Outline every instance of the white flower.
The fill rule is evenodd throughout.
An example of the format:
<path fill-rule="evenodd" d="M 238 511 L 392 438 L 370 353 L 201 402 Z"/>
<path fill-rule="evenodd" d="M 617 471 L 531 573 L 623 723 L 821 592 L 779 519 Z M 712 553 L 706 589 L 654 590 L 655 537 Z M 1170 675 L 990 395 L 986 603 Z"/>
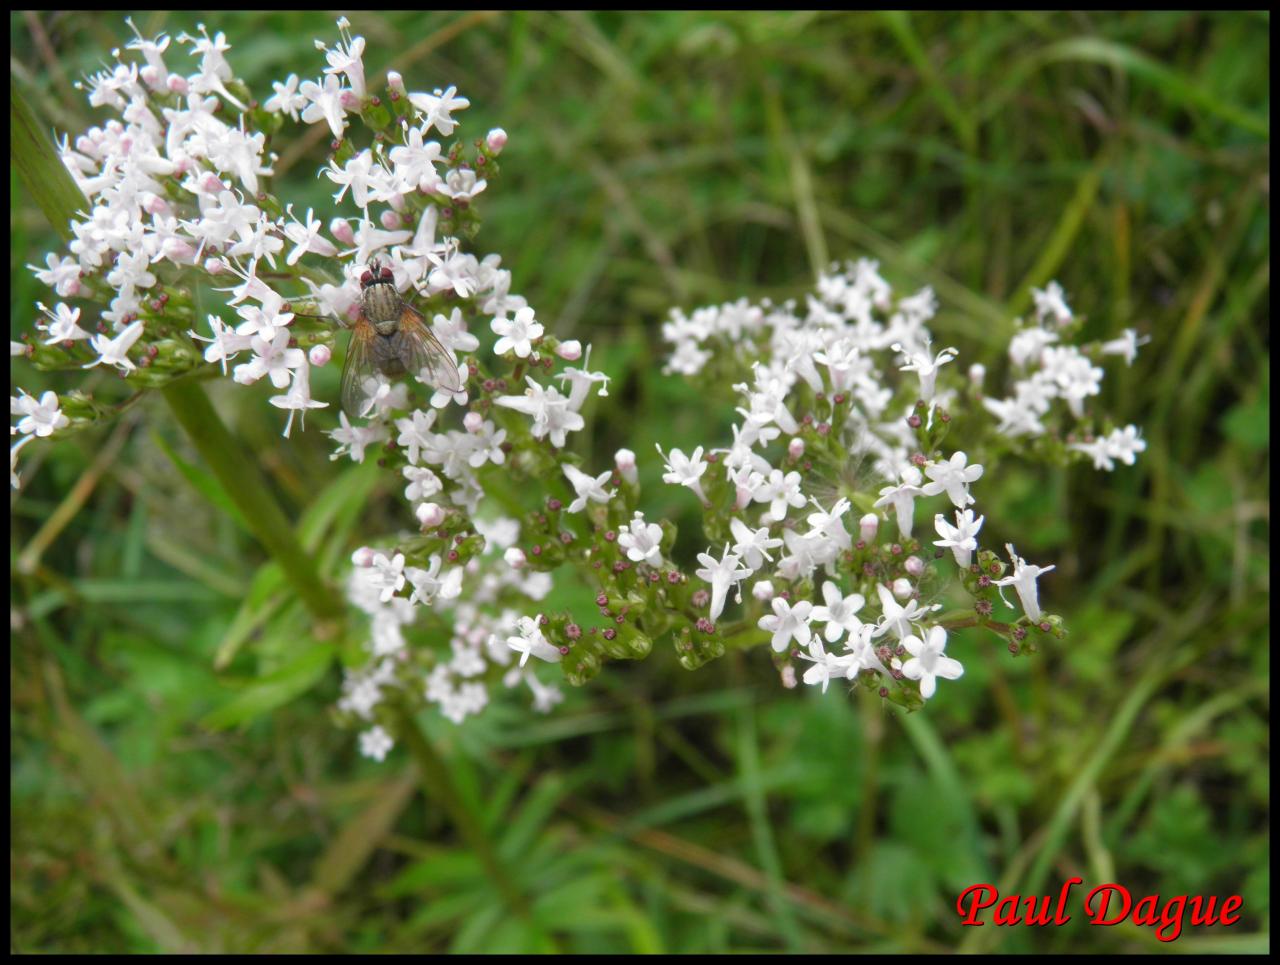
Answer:
<path fill-rule="evenodd" d="M 541 615 L 535 618 L 521 617 L 518 622 L 518 635 L 506 637 L 507 645 L 513 650 L 521 654 L 519 666 L 524 667 L 530 655 L 548 662 L 559 662 L 562 658 L 561 652 L 546 639 L 539 627 Z"/>
<path fill-rule="evenodd" d="M 662 560 L 660 545 L 663 533 L 660 524 L 646 522 L 642 512 L 636 511 L 631 523 L 620 527 L 618 535 L 618 545 L 625 551 L 627 558 L 633 562 L 643 562 L 655 567 L 661 566 Z"/>
<path fill-rule="evenodd" d="M 298 92 L 299 77 L 295 74 L 290 74 L 285 82 L 272 81 L 272 86 L 275 93 L 262 105 L 267 112 L 276 113 L 281 112 L 286 114 L 294 121 L 298 120 L 298 112 L 307 106 L 308 99 Z"/>
<path fill-rule="evenodd" d="M 468 99 L 457 96 L 457 87 L 451 86 L 445 90 L 435 89 L 434 94 L 418 93 L 409 93 L 409 100 L 412 105 L 426 115 L 425 124 L 434 128 L 446 137 L 451 135 L 457 123 L 450 115 L 452 111 L 468 108 L 470 104 Z"/>
<path fill-rule="evenodd" d="M 1044 290 L 1032 288 L 1032 292 L 1037 318 L 1042 323 L 1047 320 L 1053 320 L 1060 328 L 1068 323 L 1073 319 L 1073 314 L 1065 299 L 1065 293 L 1061 285 L 1056 281 L 1050 281 Z"/>
<path fill-rule="evenodd" d="M 541 338 L 544 333 L 544 327 L 536 321 L 533 309 L 526 306 L 517 310 L 513 320 L 502 317 L 494 319 L 490 324 L 492 331 L 500 337 L 494 347 L 495 354 L 500 356 L 513 351 L 518 358 L 527 358 L 532 351 L 532 341 Z"/>
<path fill-rule="evenodd" d="M 856 615 L 865 604 L 865 599 L 861 593 L 853 593 L 846 597 L 835 582 L 828 581 L 823 584 L 823 595 L 824 603 L 814 608 L 812 615 L 814 621 L 827 624 L 824 636 L 828 642 L 835 643 L 847 632 L 852 636 L 862 626 L 862 622 Z"/>
<path fill-rule="evenodd" d="M 708 553 L 699 553 L 697 560 L 703 566 L 695 571 L 695 575 L 710 584 L 712 588 L 709 617 L 713 623 L 722 614 L 729 586 L 737 587 L 742 580 L 752 575 L 752 570 L 738 567 L 741 561 L 738 555 L 730 551 L 727 543 L 722 552 L 722 558 L 718 561 Z"/>
<path fill-rule="evenodd" d="M 91 345 L 100 357 L 84 365 L 83 368 L 91 368 L 99 364 L 114 365 L 124 372 L 135 371 L 136 365 L 128 359 L 127 352 L 142 334 L 144 325 L 140 319 L 125 327 L 113 340 L 104 334 L 94 334 L 91 339 Z"/>
<path fill-rule="evenodd" d="M 963 675 L 963 666 L 957 661 L 943 653 L 948 632 L 941 626 L 933 626 L 926 632 L 923 640 L 914 635 L 906 636 L 901 643 L 912 657 L 903 663 L 901 670 L 906 678 L 919 681 L 921 696 L 927 700 L 935 694 L 937 677 L 954 680 Z"/>
<path fill-rule="evenodd" d="M 567 508 L 566 512 L 575 513 L 585 508 L 589 502 L 607 503 L 612 496 L 604 488 L 612 476 L 612 471 L 606 471 L 595 477 L 590 476 L 573 466 L 566 464 L 563 468 L 576 493 L 576 498 Z"/>
<path fill-rule="evenodd" d="M 501 396 L 494 400 L 497 405 L 523 412 L 533 418 L 532 436 L 537 439 L 548 436 L 555 447 L 559 448 L 565 445 L 567 432 L 581 430 L 585 424 L 584 418 L 570 407 L 569 400 L 553 387 L 545 388 L 530 377 L 526 376 L 526 381 L 529 387 L 524 396 Z"/>
<path fill-rule="evenodd" d="M 914 500 L 924 494 L 924 490 L 919 486 L 922 481 L 921 472 L 914 466 L 908 465 L 901 473 L 901 484 L 881 488 L 880 497 L 874 504 L 875 509 L 892 505 L 895 511 L 897 523 L 903 539 L 909 539 L 912 533 L 913 521 Z"/>
<path fill-rule="evenodd" d="M 323 86 L 311 81 L 304 82 L 299 89 L 301 95 L 310 103 L 302 112 L 301 117 L 305 123 L 313 124 L 323 120 L 327 122 L 335 139 L 342 140 L 345 126 L 345 110 L 343 106 L 343 95 L 348 92 L 341 87 L 341 82 L 335 74 L 325 75 Z"/>
<path fill-rule="evenodd" d="M 660 446 L 656 446 L 659 455 L 663 458 L 666 471 L 663 476 L 663 483 L 686 486 L 694 491 L 704 503 L 708 502 L 699 482 L 709 465 L 703 460 L 703 447 L 697 447 L 690 456 L 686 456 L 680 449 L 671 449 L 669 454 L 663 454 Z"/>
<path fill-rule="evenodd" d="M 360 752 L 362 756 L 367 757 L 379 762 L 383 761 L 388 753 L 394 746 L 394 741 L 382 726 L 377 725 L 359 735 Z"/>
<path fill-rule="evenodd" d="M 955 514 L 956 526 L 949 524 L 941 513 L 935 515 L 935 529 L 942 539 L 934 541 L 934 545 L 952 548 L 957 564 L 963 569 L 967 569 L 972 564 L 972 554 L 977 548 L 976 536 L 986 517 L 979 517 L 975 520 L 972 508 L 963 511 L 957 510 Z"/>
<path fill-rule="evenodd" d="M 753 499 L 757 502 L 769 502 L 769 519 L 778 523 L 785 519 L 788 507 L 804 507 L 806 499 L 801 489 L 802 480 L 799 472 L 795 471 L 784 474 L 780 469 L 772 469 L 767 478 L 763 478 L 753 492 Z"/>
<path fill-rule="evenodd" d="M 1137 453 L 1144 452 L 1148 445 L 1140 436 L 1138 428 L 1131 424 L 1124 428 L 1115 430 L 1106 437 L 1106 443 L 1108 455 L 1119 460 L 1127 465 L 1134 465 Z"/>
<path fill-rule="evenodd" d="M 733 551 L 740 555 L 747 566 L 753 571 L 759 569 L 765 560 L 772 562 L 774 558 L 768 551 L 783 545 L 783 539 L 769 538 L 769 530 L 768 526 L 753 529 L 735 517 L 730 519 L 730 528 L 734 540 Z"/>
<path fill-rule="evenodd" d="M 877 583 L 877 593 L 881 603 L 882 618 L 880 623 L 873 632 L 872 636 L 877 638 L 891 632 L 897 639 L 902 639 L 912 632 L 911 622 L 923 619 L 928 613 L 940 608 L 941 603 L 922 608 L 915 598 L 908 600 L 905 606 L 898 603 L 889 587 Z"/>
<path fill-rule="evenodd" d="M 1033 622 L 1040 620 L 1041 612 L 1038 601 L 1037 579 L 1041 575 L 1056 569 L 1055 565 L 1044 567 L 1028 563 L 1016 555 L 1012 544 L 1005 545 L 1013 565 L 1013 571 L 1011 575 L 995 582 L 1004 600 L 1003 587 L 1008 586 L 1014 587 L 1026 616 Z"/>
<path fill-rule="evenodd" d="M 328 435 L 339 445 L 330 456 L 330 460 L 335 460 L 348 453 L 354 462 L 362 463 L 368 446 L 384 441 L 387 437 L 386 427 L 380 424 L 356 427 L 352 426 L 344 412 L 339 411 L 340 428 L 329 431 Z"/>
<path fill-rule="evenodd" d="M 931 359 L 928 354 L 928 342 L 924 352 L 914 352 L 897 343 L 892 346 L 893 350 L 905 354 L 909 363 L 901 367 L 901 371 L 915 371 L 920 379 L 920 399 L 927 403 L 932 402 L 934 396 L 937 371 L 943 365 L 954 359 L 959 354 L 956 348 L 946 348 L 939 352 Z"/>
<path fill-rule="evenodd" d="M 1130 328 L 1124 330 L 1123 334 L 1118 338 L 1102 343 L 1099 349 L 1103 355 L 1118 355 L 1124 358 L 1126 365 L 1131 367 L 1137 355 L 1138 347 L 1152 341 L 1150 336 L 1139 337 L 1135 329 Z"/>
<path fill-rule="evenodd" d="M 66 341 L 90 338 L 90 334 L 82 329 L 77 324 L 81 311 L 78 307 L 73 309 L 59 301 L 51 312 L 41 303 L 37 303 L 37 307 L 45 314 L 48 320 L 47 326 L 36 325 L 48 335 L 44 345 L 53 345 Z"/>
<path fill-rule="evenodd" d="M 429 568 L 425 570 L 417 567 L 406 567 L 405 575 L 414 588 L 409 603 L 430 606 L 436 598 L 447 600 L 456 598 L 460 595 L 462 587 L 463 571 L 461 567 L 452 567 L 444 577 L 440 577 L 442 561 L 439 555 L 433 553 L 428 560 Z"/>
<path fill-rule="evenodd" d="M 11 415 L 18 415 L 22 417 L 17 424 L 16 431 L 24 435 L 32 435 L 43 438 L 70 424 L 68 417 L 60 411 L 58 395 L 52 391 L 45 391 L 38 400 L 19 388 L 20 396 L 11 398 Z"/>
<path fill-rule="evenodd" d="M 801 648 L 807 647 L 812 639 L 810 624 L 813 606 L 810 601 L 799 601 L 793 606 L 780 597 L 776 597 L 770 602 L 774 613 L 760 618 L 757 625 L 772 634 L 771 647 L 776 652 L 784 652 L 793 638 Z"/>
<path fill-rule="evenodd" d="M 821 640 L 815 637 L 810 641 L 808 653 L 800 653 L 799 658 L 813 662 L 803 675 L 803 683 L 811 686 L 820 685 L 824 694 L 832 676 L 842 677 L 847 676 L 851 662 L 849 657 L 826 653 Z"/>
<path fill-rule="evenodd" d="M 305 410 L 313 408 L 327 407 L 329 403 L 313 400 L 310 395 L 309 384 L 309 366 L 304 362 L 295 369 L 289 390 L 285 395 L 271 396 L 268 403 L 276 407 L 290 410 L 283 436 L 289 438 L 291 431 L 292 421 L 295 411 L 302 411 L 301 422 L 305 430 Z"/>
<path fill-rule="evenodd" d="M 979 465 L 967 466 L 967 454 L 961 451 L 954 453 L 948 461 L 937 463 L 931 462 L 927 464 L 924 471 L 931 481 L 923 486 L 922 490 L 925 495 L 935 495 L 945 491 L 957 508 L 964 508 L 975 501 L 968 491 L 968 484 L 980 478 L 983 473 L 983 466 Z"/>
<path fill-rule="evenodd" d="M 404 566 L 406 557 L 400 552 L 389 558 L 384 553 L 376 553 L 372 561 L 369 582 L 372 587 L 380 591 L 380 602 L 387 603 L 405 584 Z"/>

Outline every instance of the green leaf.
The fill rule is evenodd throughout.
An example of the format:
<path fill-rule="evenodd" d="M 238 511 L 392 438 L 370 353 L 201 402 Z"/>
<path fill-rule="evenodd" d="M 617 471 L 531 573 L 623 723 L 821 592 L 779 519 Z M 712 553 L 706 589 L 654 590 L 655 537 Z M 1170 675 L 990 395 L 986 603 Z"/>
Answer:
<path fill-rule="evenodd" d="M 225 729 L 251 721 L 287 703 L 314 685 L 326 672 L 335 654 L 334 644 L 311 644 L 294 660 L 270 674 L 254 682 L 221 707 L 207 715 L 200 722 L 209 729 Z"/>

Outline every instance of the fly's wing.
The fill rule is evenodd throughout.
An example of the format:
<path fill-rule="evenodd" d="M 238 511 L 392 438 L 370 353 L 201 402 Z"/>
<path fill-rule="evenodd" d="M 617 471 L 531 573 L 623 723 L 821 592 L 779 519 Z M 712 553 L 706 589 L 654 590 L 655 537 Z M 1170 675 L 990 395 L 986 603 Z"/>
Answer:
<path fill-rule="evenodd" d="M 373 341 L 378 337 L 374 328 L 362 314 L 352 327 L 341 379 L 342 408 L 351 419 L 360 417 L 368 402 L 365 381 L 374 375 Z"/>
<path fill-rule="evenodd" d="M 409 358 L 404 360 L 406 370 L 422 379 L 421 373 L 426 372 L 425 380 L 437 388 L 451 393 L 462 392 L 463 381 L 452 355 L 432 333 L 423 315 L 405 303 L 400 320 L 399 329 L 409 350 Z"/>

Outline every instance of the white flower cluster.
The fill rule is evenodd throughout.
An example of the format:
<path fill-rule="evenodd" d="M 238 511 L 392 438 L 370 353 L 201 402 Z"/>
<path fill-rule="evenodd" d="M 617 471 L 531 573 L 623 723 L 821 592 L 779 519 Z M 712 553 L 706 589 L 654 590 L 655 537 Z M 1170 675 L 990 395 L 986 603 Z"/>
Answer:
<path fill-rule="evenodd" d="M 955 348 L 935 351 L 927 324 L 938 306 L 930 288 L 897 300 L 873 261 L 863 260 L 824 273 L 804 305 L 737 302 L 672 314 L 662 333 L 671 348 L 667 371 L 725 381 L 749 366 L 751 380 L 733 385 L 741 400 L 730 449 L 665 453 L 665 482 L 690 488 L 711 513 L 724 512 L 732 538 L 717 557 L 702 553 L 696 575 L 709 585 L 709 618 L 720 619 L 731 589 L 740 600 L 743 587 L 773 610 L 757 621 L 779 655 L 792 649 L 812 664 L 803 680 L 824 688 L 833 676 L 853 679 L 864 671 L 920 681 L 920 697 L 932 697 L 938 677 L 951 679 L 963 672 L 959 662 L 943 654 L 948 630 L 930 620 L 940 605 L 918 602 L 931 564 L 893 544 L 887 559 L 874 545 L 883 513 L 893 514 L 902 544 L 912 540 L 916 501 L 944 496 L 954 513 L 954 524 L 941 512 L 934 514 L 935 546 L 950 549 L 961 571 L 970 571 L 984 517 L 974 515 L 971 487 L 984 473 L 963 450 L 944 454 L 928 443 L 964 387 L 939 382 L 940 370 L 959 355 Z M 1102 374 L 1077 347 L 1057 346 L 1058 334 L 1043 323 L 1065 326 L 1073 318 L 1058 285 L 1035 294 L 1039 324 L 1016 334 L 1010 351 L 1016 365 L 1038 364 L 1036 374 L 1015 388 L 1020 407 L 1033 411 L 1060 397 L 1078 419 Z M 1014 587 L 1029 621 L 1041 621 L 1035 578 L 1052 568 L 1029 565 L 1007 547 L 1013 573 L 989 585 Z M 1095 444 L 1128 463 L 1142 445 L 1132 426 Z M 708 493 L 715 457 L 732 505 L 718 507 Z M 864 460 L 885 483 L 873 503 L 865 494 Z M 1004 416 L 1005 404 L 983 400 L 1002 420 L 996 430 L 1006 432 L 1019 423 Z M 912 372 L 917 380 L 903 384 L 895 371 Z M 826 645 L 843 641 L 843 653 L 827 653 Z M 1106 343 L 1101 352 L 1121 354 L 1118 343 Z M 1129 332 L 1127 357 L 1131 359 L 1137 338 Z M 868 510 L 855 522 L 854 503 Z M 821 585 L 821 604 L 809 598 Z M 869 597 L 880 605 L 864 610 Z"/>
<path fill-rule="evenodd" d="M 553 585 L 549 574 L 519 571 L 503 563 L 503 556 L 518 536 L 519 526 L 513 519 L 503 518 L 475 523 L 484 538 L 484 549 L 464 564 L 449 566 L 434 554 L 426 568 L 406 566 L 404 554 L 389 555 L 366 548 L 356 551 L 347 588 L 348 601 L 370 617 L 369 660 L 362 668 L 347 670 L 338 709 L 370 722 L 390 689 L 419 688 L 428 703 L 437 705 L 443 716 L 456 723 L 484 709 L 489 701 L 488 679 L 496 675 L 508 690 L 524 683 L 532 693 L 535 710 L 548 711 L 563 698 L 557 687 L 541 683 L 522 661 L 516 666 L 506 641 L 530 618 L 520 616 L 511 604 L 542 600 Z M 422 668 L 404 634 L 420 616 L 420 607 L 431 607 L 450 632 L 449 655 Z M 465 578 L 468 596 L 460 598 Z"/>
<path fill-rule="evenodd" d="M 1063 335 L 1074 327 L 1077 320 L 1067 303 L 1062 287 L 1053 281 L 1042 291 L 1034 289 L 1035 321 L 1017 331 L 1009 345 L 1009 359 L 1020 377 L 1013 382 L 1011 395 L 1006 398 L 983 398 L 983 405 L 998 420 L 997 431 L 1011 438 L 1043 436 L 1049 431 L 1043 420 L 1051 411 L 1054 400 L 1063 400 L 1074 420 L 1083 420 L 1085 400 L 1099 393 L 1104 372 L 1090 356 L 1119 355 L 1131 366 L 1139 346 L 1149 339 L 1139 338 L 1135 329 L 1127 329 L 1121 337 L 1086 349 L 1062 342 Z M 1069 444 L 1072 449 L 1090 455 L 1096 468 L 1111 471 L 1117 459 L 1130 466 L 1146 445 L 1132 424 L 1098 439 Z"/>

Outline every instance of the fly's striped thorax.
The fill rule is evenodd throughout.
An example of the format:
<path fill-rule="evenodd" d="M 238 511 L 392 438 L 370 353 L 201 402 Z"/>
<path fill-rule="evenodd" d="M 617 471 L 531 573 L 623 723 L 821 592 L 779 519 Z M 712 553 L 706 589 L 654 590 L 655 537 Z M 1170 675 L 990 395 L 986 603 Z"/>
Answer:
<path fill-rule="evenodd" d="M 380 323 L 397 322 L 403 309 L 403 302 L 393 282 L 373 282 L 363 289 L 361 296 L 361 307 L 366 318 L 381 330 Z"/>

